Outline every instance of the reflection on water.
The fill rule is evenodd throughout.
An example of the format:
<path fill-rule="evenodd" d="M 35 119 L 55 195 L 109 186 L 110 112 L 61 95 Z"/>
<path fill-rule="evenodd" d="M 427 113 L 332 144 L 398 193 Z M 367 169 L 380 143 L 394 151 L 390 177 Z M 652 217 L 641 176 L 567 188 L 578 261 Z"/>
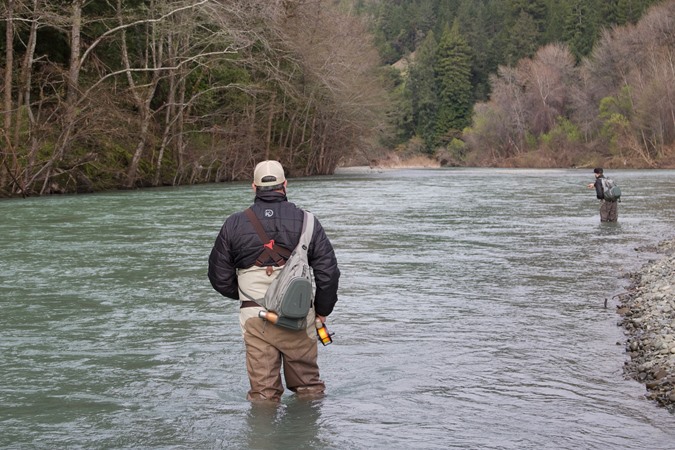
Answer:
<path fill-rule="evenodd" d="M 321 448 L 330 444 L 321 442 L 319 438 L 322 400 L 309 400 L 292 397 L 279 405 L 268 403 L 253 403 L 247 413 L 248 437 L 247 447 L 251 449 L 274 449 L 287 448 L 310 449 Z"/>
<path fill-rule="evenodd" d="M 319 362 L 328 393 L 321 401 L 302 401 L 287 392 L 278 406 L 248 404 L 244 349 L 238 324 L 238 303 L 217 296 L 206 279 L 207 255 L 224 218 L 252 201 L 249 184 L 243 183 L 3 201 L 0 210 L 0 448 L 314 448 L 331 449 L 384 448 L 409 449 L 482 448 L 507 449 L 577 448 L 670 449 L 675 439 L 673 416 L 644 399 L 645 387 L 623 377 L 624 339 L 612 298 L 626 287 L 621 274 L 635 269 L 654 255 L 633 250 L 672 236 L 675 206 L 673 171 L 611 171 L 624 192 L 617 223 L 599 223 L 598 202 L 584 185 L 593 178 L 589 170 L 427 169 L 344 175 L 289 180 L 289 199 L 317 214 L 334 244 L 342 272 L 339 302 L 327 325 L 334 334 L 334 345 L 319 348 Z"/>

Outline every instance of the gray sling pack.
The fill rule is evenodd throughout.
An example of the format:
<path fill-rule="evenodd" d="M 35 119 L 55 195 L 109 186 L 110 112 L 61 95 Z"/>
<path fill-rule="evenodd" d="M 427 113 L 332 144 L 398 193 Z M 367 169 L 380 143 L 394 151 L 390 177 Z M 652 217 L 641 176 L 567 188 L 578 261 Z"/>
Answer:
<path fill-rule="evenodd" d="M 313 303 L 314 295 L 312 271 L 309 265 L 307 253 L 314 229 L 314 217 L 311 213 L 304 211 L 303 225 L 299 243 L 290 255 L 276 277 L 270 285 L 263 298 L 253 300 L 268 310 L 279 316 L 276 325 L 296 330 L 300 330 L 306 328 L 306 317 Z M 274 242 L 265 236 L 261 236 L 267 248 L 274 246 Z M 257 231 L 261 234 L 262 227 L 254 223 Z M 255 221 L 260 223 L 256 216 Z"/>
<path fill-rule="evenodd" d="M 619 187 L 613 180 L 609 178 L 603 177 L 601 181 L 603 189 L 604 199 L 611 202 L 620 200 L 621 195 L 621 191 Z"/>

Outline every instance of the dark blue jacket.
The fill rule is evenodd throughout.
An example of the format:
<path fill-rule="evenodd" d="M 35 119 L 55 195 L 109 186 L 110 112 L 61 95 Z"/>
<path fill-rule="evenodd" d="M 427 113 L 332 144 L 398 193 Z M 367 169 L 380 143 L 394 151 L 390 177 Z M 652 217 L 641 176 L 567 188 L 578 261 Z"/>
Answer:
<path fill-rule="evenodd" d="M 238 283 L 236 273 L 236 268 L 247 268 L 253 266 L 263 248 L 263 243 L 252 224 L 242 211 L 229 216 L 225 221 L 216 239 L 209 258 L 208 277 L 214 289 L 226 297 L 239 300 Z M 276 244 L 291 250 L 297 246 L 302 229 L 304 211 L 288 201 L 285 194 L 273 191 L 257 193 L 252 207 L 269 238 L 274 240 Z M 337 293 L 340 274 L 332 245 L 319 221 L 315 217 L 314 230 L 308 252 L 308 261 L 313 270 L 316 288 L 314 304 L 316 313 L 328 317 L 337 301 Z M 266 265 L 276 265 L 270 259 Z"/>

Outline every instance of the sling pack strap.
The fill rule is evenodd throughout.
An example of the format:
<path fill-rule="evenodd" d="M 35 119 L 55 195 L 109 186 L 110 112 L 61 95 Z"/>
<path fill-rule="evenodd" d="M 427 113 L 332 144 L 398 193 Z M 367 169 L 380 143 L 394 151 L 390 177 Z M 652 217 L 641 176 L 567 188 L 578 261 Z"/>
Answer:
<path fill-rule="evenodd" d="M 251 222 L 263 243 L 263 250 L 257 259 L 255 264 L 258 266 L 263 266 L 266 259 L 265 256 L 269 256 L 279 267 L 283 266 L 290 255 L 291 251 L 276 244 L 273 239 L 269 238 L 259 220 L 251 208 L 247 208 L 245 213 L 249 220 Z"/>

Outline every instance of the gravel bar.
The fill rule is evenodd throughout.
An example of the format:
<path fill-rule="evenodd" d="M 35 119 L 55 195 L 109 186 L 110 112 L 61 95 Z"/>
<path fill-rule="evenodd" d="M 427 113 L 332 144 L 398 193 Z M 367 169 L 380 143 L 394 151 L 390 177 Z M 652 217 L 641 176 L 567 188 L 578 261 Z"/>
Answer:
<path fill-rule="evenodd" d="M 620 294 L 617 311 L 621 318 L 618 324 L 624 328 L 627 338 L 625 346 L 630 359 L 625 364 L 623 374 L 644 384 L 647 391 L 646 397 L 651 400 L 668 409 L 671 413 L 675 412 L 675 239 L 660 242 L 655 248 L 641 249 L 655 252 L 663 256 L 654 261 L 650 261 L 637 271 L 628 275 L 631 283 L 626 293 Z"/>

